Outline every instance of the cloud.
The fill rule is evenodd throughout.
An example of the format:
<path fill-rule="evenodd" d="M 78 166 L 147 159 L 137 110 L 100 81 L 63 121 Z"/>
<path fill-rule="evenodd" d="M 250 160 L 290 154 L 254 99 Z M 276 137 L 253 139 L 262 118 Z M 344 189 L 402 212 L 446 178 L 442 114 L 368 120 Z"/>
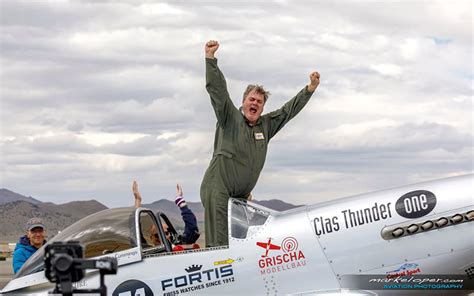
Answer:
<path fill-rule="evenodd" d="M 329 3 L 248 1 L 231 3 L 209 2 L 116 3 L 87 1 L 75 2 L 1 2 L 1 42 L 0 101 L 2 186 L 46 201 L 63 202 L 74 199 L 95 198 L 110 206 L 130 204 L 130 181 L 137 178 L 145 197 L 151 199 L 173 196 L 175 182 L 181 182 L 190 200 L 199 200 L 199 185 L 212 155 L 216 119 L 205 89 L 203 46 L 208 39 L 219 39 L 218 62 L 226 77 L 229 92 L 236 106 L 240 105 L 243 91 L 248 83 L 261 83 L 273 93 L 265 108 L 265 113 L 278 108 L 307 84 L 309 73 L 317 69 L 321 74 L 321 84 L 306 108 L 272 140 L 265 167 L 255 191 L 256 198 L 279 197 L 297 203 L 308 203 L 430 179 L 472 172 L 472 63 L 472 12 L 469 1 L 423 1 L 355 2 L 342 0 Z"/>

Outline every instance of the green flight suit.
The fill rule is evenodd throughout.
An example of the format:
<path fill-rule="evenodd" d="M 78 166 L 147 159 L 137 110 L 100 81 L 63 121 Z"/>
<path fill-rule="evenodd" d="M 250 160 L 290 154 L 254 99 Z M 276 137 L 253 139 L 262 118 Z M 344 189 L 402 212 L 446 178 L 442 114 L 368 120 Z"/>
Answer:
<path fill-rule="evenodd" d="M 304 107 L 309 100 L 313 92 L 309 92 L 305 86 L 296 96 L 279 109 L 270 113 L 261 116 L 254 126 L 250 125 L 240 110 L 235 107 L 228 93 L 224 76 L 217 66 L 217 59 L 206 58 L 206 88 L 210 96 L 212 105 L 217 118 L 213 157 L 203 179 L 200 190 L 201 200 L 205 209 L 205 238 L 207 247 L 228 245 L 228 197 L 241 198 L 247 198 L 255 186 L 265 161 L 269 141 L 278 131 Z"/>

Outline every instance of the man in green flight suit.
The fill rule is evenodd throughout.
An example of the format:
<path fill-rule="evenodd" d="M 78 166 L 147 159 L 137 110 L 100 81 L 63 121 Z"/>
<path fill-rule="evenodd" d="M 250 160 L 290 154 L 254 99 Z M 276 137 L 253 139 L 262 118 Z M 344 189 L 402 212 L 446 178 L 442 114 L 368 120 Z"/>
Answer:
<path fill-rule="evenodd" d="M 206 247 L 228 245 L 228 228 L 227 213 L 229 197 L 248 199 L 257 181 L 265 161 L 269 141 L 276 133 L 304 107 L 319 84 L 320 75 L 317 71 L 310 74 L 310 83 L 306 86 L 292 99 L 283 105 L 280 109 L 261 116 L 264 106 L 269 94 L 261 85 L 249 85 L 244 93 L 242 105 L 239 109 L 235 107 L 228 93 L 224 76 L 217 66 L 217 59 L 213 56 L 219 47 L 218 41 L 211 40 L 205 44 L 206 70 L 206 88 L 210 96 L 211 102 L 217 118 L 213 157 L 203 179 L 200 190 L 201 200 L 205 209 L 205 231 Z"/>

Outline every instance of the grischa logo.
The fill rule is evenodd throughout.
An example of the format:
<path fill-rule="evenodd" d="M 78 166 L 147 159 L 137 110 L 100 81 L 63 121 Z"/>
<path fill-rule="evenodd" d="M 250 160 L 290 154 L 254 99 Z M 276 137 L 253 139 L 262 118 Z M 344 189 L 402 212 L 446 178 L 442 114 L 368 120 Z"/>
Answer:
<path fill-rule="evenodd" d="M 287 237 L 282 240 L 280 245 L 272 243 L 272 238 L 269 238 L 267 242 L 257 242 L 256 245 L 266 250 L 258 261 L 258 265 L 260 268 L 261 275 L 263 275 L 299 268 L 306 265 L 305 256 L 302 250 L 299 250 L 298 241 L 293 237 Z"/>
<path fill-rule="evenodd" d="M 149 286 L 143 282 L 138 280 L 128 280 L 122 283 L 113 291 L 112 296 L 154 296 L 153 292 Z"/>
<path fill-rule="evenodd" d="M 417 218 L 422 217 L 430 213 L 435 207 L 437 202 L 436 197 L 432 192 L 424 190 L 417 190 L 405 194 L 398 199 L 396 203 L 396 212 L 401 216 L 407 218 Z"/>

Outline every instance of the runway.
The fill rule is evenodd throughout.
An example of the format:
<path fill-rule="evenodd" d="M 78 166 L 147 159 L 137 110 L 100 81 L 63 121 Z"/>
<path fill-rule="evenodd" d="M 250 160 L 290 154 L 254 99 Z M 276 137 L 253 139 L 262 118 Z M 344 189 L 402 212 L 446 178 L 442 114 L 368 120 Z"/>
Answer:
<path fill-rule="evenodd" d="M 12 264 L 11 258 L 9 258 L 5 261 L 0 261 L 0 289 L 4 289 L 3 288 L 11 279 L 13 275 Z"/>

